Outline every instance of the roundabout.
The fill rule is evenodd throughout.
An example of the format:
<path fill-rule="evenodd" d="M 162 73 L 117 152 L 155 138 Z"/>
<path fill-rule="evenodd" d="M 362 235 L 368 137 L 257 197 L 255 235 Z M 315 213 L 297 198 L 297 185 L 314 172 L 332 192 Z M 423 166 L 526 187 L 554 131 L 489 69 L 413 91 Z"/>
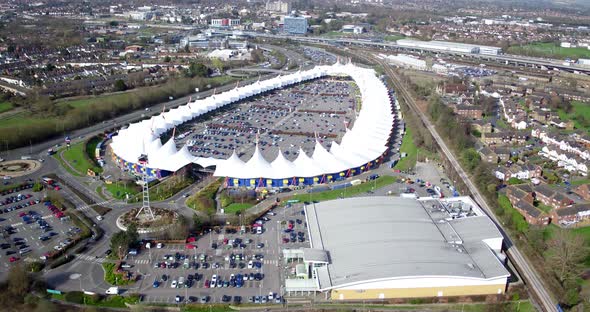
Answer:
<path fill-rule="evenodd" d="M 40 169 L 42 165 L 41 162 L 34 160 L 13 160 L 11 161 L 7 161 L 0 163 L 0 176 L 19 177 L 27 175 L 35 172 Z"/>
<path fill-rule="evenodd" d="M 123 214 L 118 217 L 116 223 L 117 227 L 125 232 L 130 224 L 135 224 L 137 228 L 137 232 L 141 234 L 144 233 L 152 233 L 164 231 L 174 225 L 178 217 L 177 213 L 167 209 L 151 207 L 154 215 L 154 219 L 149 218 L 147 214 L 143 213 L 136 217 L 140 208 L 134 208 Z"/>

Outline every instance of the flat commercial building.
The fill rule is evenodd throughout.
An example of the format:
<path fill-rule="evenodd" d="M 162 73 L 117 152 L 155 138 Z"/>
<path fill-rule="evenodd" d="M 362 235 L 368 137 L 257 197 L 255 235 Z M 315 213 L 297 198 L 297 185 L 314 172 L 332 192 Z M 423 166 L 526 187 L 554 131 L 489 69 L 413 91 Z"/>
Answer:
<path fill-rule="evenodd" d="M 501 53 L 501 48 L 499 47 L 488 46 L 468 44 L 452 42 L 440 41 L 423 41 L 407 39 L 401 39 L 396 42 L 399 46 L 410 48 L 445 51 L 459 53 L 479 54 L 492 55 L 496 55 Z"/>
<path fill-rule="evenodd" d="M 293 34 L 305 34 L 307 33 L 308 25 L 307 20 L 305 17 L 297 16 L 285 16 L 284 19 L 284 24 L 283 28 L 286 33 Z"/>
<path fill-rule="evenodd" d="M 364 300 L 394 298 L 429 297 L 504 294 L 509 274 L 503 264 L 505 257 L 501 253 L 503 237 L 495 225 L 468 196 L 445 199 L 413 199 L 385 196 L 343 199 L 307 205 L 305 211 L 311 247 L 301 250 L 303 259 L 310 273 L 310 278 L 305 284 L 299 280 L 286 281 L 286 291 L 311 288 L 323 292 L 333 300 Z"/>

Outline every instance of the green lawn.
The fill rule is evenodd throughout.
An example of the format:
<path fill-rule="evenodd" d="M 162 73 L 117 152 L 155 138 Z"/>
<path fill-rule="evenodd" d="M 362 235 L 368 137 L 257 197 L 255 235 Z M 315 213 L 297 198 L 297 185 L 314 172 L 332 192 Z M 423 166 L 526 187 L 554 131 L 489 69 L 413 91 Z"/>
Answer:
<path fill-rule="evenodd" d="M 3 113 L 12 109 L 13 107 L 12 103 L 8 102 L 0 102 L 0 113 Z"/>
<path fill-rule="evenodd" d="M 578 186 L 584 184 L 590 184 L 590 179 L 581 179 L 577 180 L 574 180 L 570 181 L 572 186 Z"/>
<path fill-rule="evenodd" d="M 63 160 L 69 164 L 76 171 L 81 175 L 86 175 L 88 169 L 91 169 L 98 173 L 102 172 L 102 168 L 96 165 L 86 157 L 86 141 L 71 145 L 71 147 L 63 152 Z"/>
<path fill-rule="evenodd" d="M 117 199 L 126 199 L 125 194 L 129 194 L 130 197 L 134 196 L 134 195 L 139 193 L 139 187 L 135 183 L 129 182 L 114 182 L 111 184 L 105 184 L 105 187 L 112 196 Z"/>
<path fill-rule="evenodd" d="M 582 129 L 590 133 L 590 103 L 586 103 L 578 101 L 571 101 L 572 108 L 571 112 L 568 113 L 562 110 L 558 110 L 558 114 L 561 120 L 566 121 L 571 119 L 574 123 L 574 127 L 577 129 Z"/>
<path fill-rule="evenodd" d="M 18 131 L 18 129 L 27 128 L 37 125 L 50 124 L 54 122 L 54 119 L 50 118 L 45 119 L 43 118 L 30 117 L 24 112 L 20 112 L 4 118 L 0 118 L 0 128 L 10 128 L 13 132 L 14 130 Z"/>
<path fill-rule="evenodd" d="M 590 242 L 590 227 L 579 227 L 581 228 L 577 228 L 573 229 L 573 232 L 581 235 L 585 238 L 586 242 Z"/>
<path fill-rule="evenodd" d="M 539 209 L 542 211 L 547 212 L 545 213 L 550 213 L 552 209 L 550 206 L 545 205 L 541 203 L 539 203 L 537 207 Z"/>
<path fill-rule="evenodd" d="M 337 199 L 341 197 L 351 197 L 356 195 L 365 193 L 374 189 L 378 189 L 396 182 L 397 178 L 390 176 L 381 176 L 375 180 L 360 184 L 361 185 L 352 186 L 345 189 L 331 190 L 323 192 L 311 193 L 307 193 L 295 195 L 288 199 L 294 200 L 305 201 L 323 201 Z"/>
<path fill-rule="evenodd" d="M 355 310 L 381 310 L 404 311 L 430 311 L 434 312 L 451 311 L 474 312 L 499 311 L 524 312 L 535 312 L 536 310 L 530 301 L 526 300 L 518 302 L 509 302 L 500 304 L 482 303 L 468 303 L 462 304 L 458 303 L 454 304 L 394 304 L 389 305 L 367 304 L 364 305 L 360 304 L 318 304 L 318 307 L 326 308 L 328 310 L 338 311 L 341 307 L 345 312 L 353 307 L 358 308 Z"/>
<path fill-rule="evenodd" d="M 590 58 L 590 50 L 583 48 L 563 48 L 558 45 L 554 43 L 531 43 L 531 44 L 520 46 L 512 46 L 508 48 L 507 53 L 512 54 L 517 54 L 529 56 L 545 57 L 549 57 L 562 59 L 569 58 L 573 59 L 584 58 Z"/>
<path fill-rule="evenodd" d="M 400 149 L 400 153 L 407 153 L 406 157 L 400 159 L 400 160 L 394 167 L 394 169 L 405 170 L 412 169 L 416 166 L 417 156 L 418 150 L 414 143 L 413 139 L 412 130 L 408 127 L 404 136 L 402 142 Z"/>
<path fill-rule="evenodd" d="M 252 207 L 254 205 L 250 203 L 233 203 L 224 208 L 225 213 L 228 214 L 235 214 L 236 212 L 245 210 Z"/>

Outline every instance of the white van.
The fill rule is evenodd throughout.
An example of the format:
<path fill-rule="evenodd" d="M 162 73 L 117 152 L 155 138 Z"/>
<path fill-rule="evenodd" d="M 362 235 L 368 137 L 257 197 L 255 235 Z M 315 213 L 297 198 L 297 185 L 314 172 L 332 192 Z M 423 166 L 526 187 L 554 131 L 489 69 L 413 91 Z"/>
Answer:
<path fill-rule="evenodd" d="M 32 251 L 31 250 L 30 248 L 25 248 L 23 249 L 22 249 L 19 251 L 20 255 L 23 255 L 28 253 Z"/>
<path fill-rule="evenodd" d="M 184 278 L 182 275 L 181 277 L 179 277 L 178 281 L 178 285 L 179 289 L 181 287 L 183 287 L 184 283 Z"/>
<path fill-rule="evenodd" d="M 106 292 L 107 295 L 118 295 L 119 293 L 119 288 L 117 287 L 111 287 L 107 289 Z"/>

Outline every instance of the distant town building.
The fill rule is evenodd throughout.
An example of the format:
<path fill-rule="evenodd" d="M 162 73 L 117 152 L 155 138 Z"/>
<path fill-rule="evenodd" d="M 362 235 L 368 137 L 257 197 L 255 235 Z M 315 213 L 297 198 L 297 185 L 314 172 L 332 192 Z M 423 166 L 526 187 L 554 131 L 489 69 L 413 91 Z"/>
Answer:
<path fill-rule="evenodd" d="M 234 19 L 222 18 L 220 19 L 211 19 L 210 25 L 212 26 L 210 27 L 231 27 L 240 25 L 240 19 Z"/>
<path fill-rule="evenodd" d="M 266 10 L 270 12 L 285 13 L 285 14 L 290 12 L 291 10 L 291 6 L 290 2 L 286 1 L 274 1 L 270 2 L 270 1 L 266 3 Z"/>
<path fill-rule="evenodd" d="M 362 34 L 365 30 L 363 26 L 351 25 L 343 25 L 341 31 L 344 33 Z"/>
<path fill-rule="evenodd" d="M 285 16 L 284 19 L 284 24 L 283 28 L 286 33 L 293 34 L 303 34 L 307 33 L 308 23 L 306 18 L 305 17 L 297 16 Z"/>

